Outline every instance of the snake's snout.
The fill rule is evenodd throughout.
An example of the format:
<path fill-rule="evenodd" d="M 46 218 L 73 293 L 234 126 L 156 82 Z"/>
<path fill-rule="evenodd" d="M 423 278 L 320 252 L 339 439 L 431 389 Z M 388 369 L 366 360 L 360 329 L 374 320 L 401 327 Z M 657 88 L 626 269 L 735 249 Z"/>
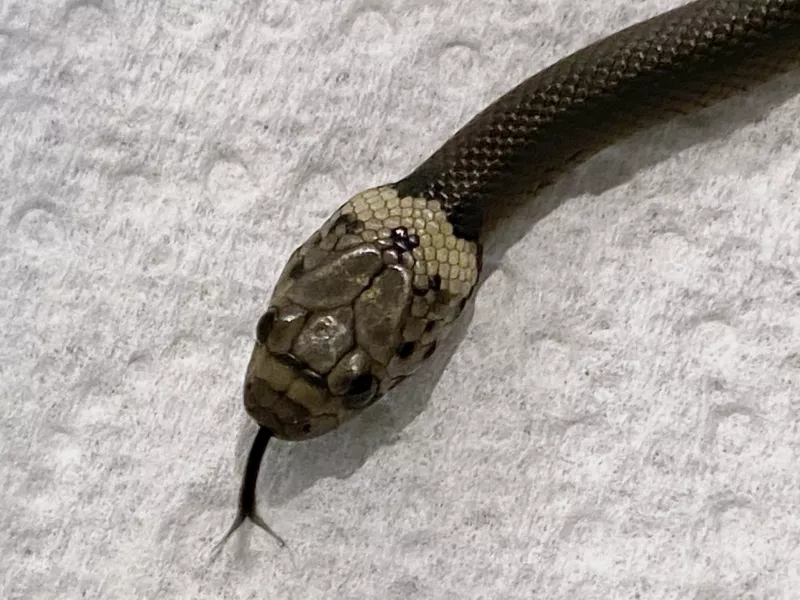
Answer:
<path fill-rule="evenodd" d="M 243 398 L 246 411 L 259 425 L 272 431 L 276 437 L 291 440 L 301 440 L 316 437 L 336 427 L 337 421 L 333 416 L 325 415 L 312 415 L 310 411 L 298 401 L 291 398 L 286 394 L 275 390 L 268 381 L 258 376 L 247 374 L 243 391 Z"/>

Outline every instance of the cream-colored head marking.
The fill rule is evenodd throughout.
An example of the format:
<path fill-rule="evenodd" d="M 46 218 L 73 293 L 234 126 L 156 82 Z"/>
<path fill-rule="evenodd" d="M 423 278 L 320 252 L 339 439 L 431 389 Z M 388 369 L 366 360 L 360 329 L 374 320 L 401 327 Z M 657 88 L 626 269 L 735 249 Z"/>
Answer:
<path fill-rule="evenodd" d="M 420 365 L 459 314 L 478 279 L 478 244 L 458 238 L 437 201 L 399 196 L 393 187 L 385 186 L 361 192 L 342 206 L 316 233 L 292 254 L 275 288 L 269 307 L 258 323 L 255 344 L 246 377 L 244 396 L 246 410 L 259 424 L 270 429 L 276 437 L 293 440 L 312 438 L 335 428 L 372 403 Z"/>
<path fill-rule="evenodd" d="M 478 277 L 479 245 L 457 237 L 438 202 L 399 196 L 391 185 L 364 191 L 347 202 L 291 256 L 276 285 L 268 308 L 257 324 L 255 343 L 246 375 L 244 394 L 245 410 L 261 425 L 249 455 L 240 491 L 238 516 L 217 547 L 217 551 L 247 518 L 284 544 L 256 510 L 256 484 L 260 463 L 271 437 L 293 440 L 311 439 L 335 428 L 363 410 L 413 371 L 432 353 L 472 293 Z"/>

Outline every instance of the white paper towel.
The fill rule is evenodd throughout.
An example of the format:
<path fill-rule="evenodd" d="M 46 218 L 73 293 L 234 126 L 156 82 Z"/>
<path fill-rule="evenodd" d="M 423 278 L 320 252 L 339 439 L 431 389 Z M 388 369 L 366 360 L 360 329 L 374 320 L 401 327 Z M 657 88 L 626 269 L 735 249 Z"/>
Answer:
<path fill-rule="evenodd" d="M 680 4 L 680 0 L 460 0 L 442 4 L 418 1 L 164 0 L 158 2 L 110 0 L 0 2 L 0 191 L 0 369 L 3 418 L 0 422 L 0 598 L 59 598 L 381 598 L 793 598 L 800 581 L 800 430 L 800 209 L 799 152 L 800 74 L 790 74 L 745 97 L 631 139 L 591 160 L 538 200 L 553 207 L 509 228 L 507 253 L 496 255 L 455 351 L 341 430 L 305 444 L 274 443 L 267 455 L 259 487 L 261 511 L 292 548 L 281 552 L 269 537 L 246 526 L 214 563 L 207 556 L 233 518 L 243 461 L 254 429 L 243 412 L 240 388 L 256 324 L 286 257 L 344 200 L 366 187 L 400 179 L 484 105 L 529 75 L 601 36 Z"/>

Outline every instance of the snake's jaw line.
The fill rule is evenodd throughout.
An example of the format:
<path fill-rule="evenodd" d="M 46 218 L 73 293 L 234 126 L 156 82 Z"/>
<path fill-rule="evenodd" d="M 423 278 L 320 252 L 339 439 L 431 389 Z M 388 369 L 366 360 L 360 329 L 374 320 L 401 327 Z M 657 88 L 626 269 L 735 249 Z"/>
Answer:
<path fill-rule="evenodd" d="M 243 397 L 246 410 L 261 426 L 269 428 L 277 438 L 296 441 L 310 439 L 333 430 L 375 402 L 430 356 L 471 295 L 478 277 L 480 247 L 457 236 L 438 202 L 415 197 L 402 197 L 392 185 L 364 191 L 348 201 L 290 257 L 276 285 L 269 306 L 256 325 L 256 339 L 245 379 Z"/>

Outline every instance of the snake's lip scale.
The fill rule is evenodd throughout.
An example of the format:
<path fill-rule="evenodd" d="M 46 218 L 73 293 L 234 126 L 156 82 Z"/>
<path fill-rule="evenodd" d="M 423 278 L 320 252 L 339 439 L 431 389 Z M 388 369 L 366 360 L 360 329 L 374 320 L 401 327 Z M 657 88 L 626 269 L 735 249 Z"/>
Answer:
<path fill-rule="evenodd" d="M 238 515 L 223 542 L 248 518 L 284 544 L 257 513 L 255 489 L 260 462 L 271 437 L 299 441 L 323 435 L 360 413 L 420 366 L 433 353 L 472 296 L 481 270 L 482 239 L 506 196 L 540 190 L 577 163 L 630 134 L 682 114 L 693 112 L 753 87 L 798 65 L 800 58 L 800 0 L 698 0 L 622 30 L 568 56 L 516 86 L 466 124 L 427 160 L 401 181 L 362 191 L 343 204 L 290 258 L 256 327 L 256 341 L 247 371 L 243 396 L 246 411 L 261 426 L 250 453 L 240 493 Z"/>

